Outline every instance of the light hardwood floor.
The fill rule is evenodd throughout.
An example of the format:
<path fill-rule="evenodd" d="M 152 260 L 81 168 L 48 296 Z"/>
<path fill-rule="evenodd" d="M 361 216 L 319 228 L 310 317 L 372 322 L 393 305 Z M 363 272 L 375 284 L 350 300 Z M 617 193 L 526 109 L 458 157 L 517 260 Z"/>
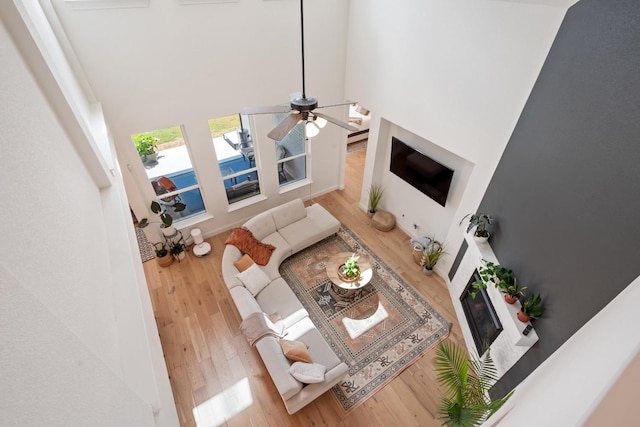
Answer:
<path fill-rule="evenodd" d="M 211 399 L 223 400 L 231 410 L 249 397 L 252 403 L 226 420 L 225 426 L 441 426 L 435 414 L 441 396 L 434 374 L 434 349 L 431 350 L 363 404 L 346 415 L 329 391 L 294 415 L 289 415 L 256 350 L 249 345 L 239 330 L 241 320 L 221 276 L 220 265 L 224 243 L 229 231 L 207 239 L 214 249 L 210 255 L 200 258 L 190 255 L 180 263 L 175 262 L 168 268 L 160 268 L 154 260 L 144 263 L 144 268 L 179 417 L 182 426 L 197 426 L 192 410 L 200 404 L 211 405 Z M 332 192 L 314 199 L 357 234 L 393 269 L 424 296 L 427 301 L 453 325 L 449 339 L 464 345 L 451 301 L 444 281 L 436 276 L 426 277 L 414 262 L 408 236 L 397 227 L 390 232 L 381 232 L 371 227 L 366 213 L 358 208 L 365 155 L 364 151 L 348 155 L 344 190 Z M 246 391 L 238 400 L 229 391 L 250 388 L 250 397 Z"/>

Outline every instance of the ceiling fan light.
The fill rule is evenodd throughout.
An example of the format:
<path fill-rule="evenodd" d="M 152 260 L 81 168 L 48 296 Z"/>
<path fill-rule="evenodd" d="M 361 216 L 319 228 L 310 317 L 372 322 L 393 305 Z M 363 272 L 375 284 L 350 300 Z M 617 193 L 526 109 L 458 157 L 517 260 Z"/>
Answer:
<path fill-rule="evenodd" d="M 316 117 L 315 122 L 316 126 L 321 129 L 325 127 L 328 121 L 321 117 Z"/>
<path fill-rule="evenodd" d="M 312 121 L 308 121 L 305 126 L 305 131 L 306 135 L 308 138 L 312 138 L 316 136 L 319 132 L 320 130 L 316 124 Z"/>

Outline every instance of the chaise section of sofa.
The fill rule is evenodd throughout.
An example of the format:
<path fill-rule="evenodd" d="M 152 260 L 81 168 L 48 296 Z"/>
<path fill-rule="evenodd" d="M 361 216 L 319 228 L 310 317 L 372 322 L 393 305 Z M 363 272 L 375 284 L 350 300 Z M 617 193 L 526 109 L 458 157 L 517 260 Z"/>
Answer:
<path fill-rule="evenodd" d="M 262 242 L 274 245 L 275 249 L 266 265 L 259 268 L 268 276 L 270 282 L 254 296 L 236 276 L 239 272 L 233 263 L 244 255 L 239 249 L 231 245 L 226 245 L 222 259 L 222 270 L 223 278 L 239 313 L 243 320 L 255 313 L 278 314 L 282 320 L 287 334 L 285 339 L 304 342 L 313 361 L 326 367 L 326 373 L 323 382 L 311 384 L 304 384 L 293 377 L 289 372 L 292 361 L 285 356 L 276 337 L 266 336 L 257 341 L 255 346 L 284 402 L 288 412 L 293 414 L 327 391 L 340 381 L 347 372 L 348 368 L 335 354 L 310 319 L 306 310 L 279 272 L 279 266 L 288 257 L 338 232 L 341 224 L 318 203 L 305 208 L 302 200 L 298 199 L 256 215 L 242 226 L 250 230 L 256 238 Z"/>

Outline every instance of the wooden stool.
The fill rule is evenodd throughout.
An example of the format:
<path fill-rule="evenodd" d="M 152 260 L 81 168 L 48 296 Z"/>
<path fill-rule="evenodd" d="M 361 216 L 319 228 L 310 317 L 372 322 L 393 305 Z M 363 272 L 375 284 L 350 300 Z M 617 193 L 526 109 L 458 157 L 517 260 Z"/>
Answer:
<path fill-rule="evenodd" d="M 392 214 L 383 210 L 377 210 L 372 219 L 372 225 L 377 229 L 383 231 L 389 231 L 393 229 L 395 225 L 395 216 Z"/>

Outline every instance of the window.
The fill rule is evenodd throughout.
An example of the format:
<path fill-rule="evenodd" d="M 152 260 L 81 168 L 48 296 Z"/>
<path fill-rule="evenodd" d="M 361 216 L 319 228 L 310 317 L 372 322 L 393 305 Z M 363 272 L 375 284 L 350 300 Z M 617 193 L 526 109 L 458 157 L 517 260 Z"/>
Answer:
<path fill-rule="evenodd" d="M 255 156 L 252 140 L 247 118 L 237 114 L 209 120 L 209 125 L 217 158 L 229 204 L 243 200 L 261 193 Z"/>
<path fill-rule="evenodd" d="M 173 127 L 132 135 L 132 139 L 135 145 L 141 160 L 146 170 L 147 176 L 157 196 L 157 200 L 176 221 L 205 212 L 205 208 L 196 176 L 184 138 L 181 126 Z M 180 212 L 175 212 L 173 206 L 177 201 L 186 204 L 186 209 Z"/>
<path fill-rule="evenodd" d="M 291 132 L 284 138 L 280 141 L 276 141 L 275 145 L 278 176 L 280 186 L 286 185 L 307 178 L 307 154 L 305 132 L 304 122 L 301 122 L 293 128 Z M 275 126 L 284 119 L 285 115 L 277 113 L 274 117 Z"/>

